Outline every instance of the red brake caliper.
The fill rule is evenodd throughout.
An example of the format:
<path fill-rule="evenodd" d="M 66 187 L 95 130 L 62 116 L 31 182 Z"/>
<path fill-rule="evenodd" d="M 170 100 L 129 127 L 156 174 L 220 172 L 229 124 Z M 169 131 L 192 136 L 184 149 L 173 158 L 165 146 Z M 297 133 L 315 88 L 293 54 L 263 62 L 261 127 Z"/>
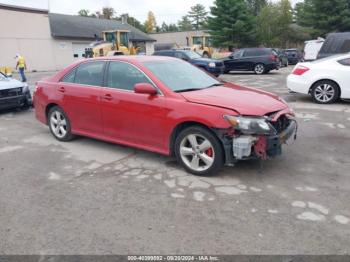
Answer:
<path fill-rule="evenodd" d="M 210 157 L 214 156 L 213 155 L 213 150 L 214 149 L 210 148 L 205 151 L 206 155 L 208 155 Z"/>

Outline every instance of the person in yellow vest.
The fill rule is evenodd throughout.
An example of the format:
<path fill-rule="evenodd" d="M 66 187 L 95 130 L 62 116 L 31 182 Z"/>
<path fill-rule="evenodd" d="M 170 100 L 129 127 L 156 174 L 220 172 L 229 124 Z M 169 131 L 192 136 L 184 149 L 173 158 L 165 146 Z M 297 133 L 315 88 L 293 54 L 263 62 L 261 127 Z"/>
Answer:
<path fill-rule="evenodd" d="M 15 58 L 17 59 L 16 70 L 18 69 L 22 79 L 22 82 L 26 82 L 27 80 L 24 72 L 27 68 L 26 63 L 24 57 L 18 54 L 17 53 Z"/>

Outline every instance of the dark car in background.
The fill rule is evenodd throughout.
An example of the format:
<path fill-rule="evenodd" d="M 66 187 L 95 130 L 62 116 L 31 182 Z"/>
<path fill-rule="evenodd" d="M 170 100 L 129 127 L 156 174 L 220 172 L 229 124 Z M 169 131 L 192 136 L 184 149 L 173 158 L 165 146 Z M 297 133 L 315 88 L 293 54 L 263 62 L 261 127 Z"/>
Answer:
<path fill-rule="evenodd" d="M 229 73 L 231 71 L 252 71 L 259 75 L 261 74 L 268 73 L 272 70 L 278 70 L 280 63 L 278 55 L 273 49 L 269 48 L 245 48 L 243 49 L 239 49 L 234 52 L 227 58 L 223 60 L 225 67 L 225 73 Z"/>
<path fill-rule="evenodd" d="M 344 32 L 342 33 L 332 33 L 328 35 L 323 45 L 318 54 L 317 59 L 319 59 L 327 57 L 338 54 L 350 53 L 350 32 Z"/>
<path fill-rule="evenodd" d="M 288 67 L 289 63 L 288 61 L 288 57 L 286 53 L 283 49 L 277 48 L 272 49 L 276 52 L 279 58 L 280 62 L 280 67 Z"/>
<path fill-rule="evenodd" d="M 287 55 L 288 59 L 288 63 L 292 65 L 294 65 L 298 63 L 303 61 L 303 52 L 301 50 L 297 49 L 286 49 L 285 52 Z"/>
<path fill-rule="evenodd" d="M 178 58 L 188 62 L 210 73 L 215 76 L 218 76 L 224 73 L 224 63 L 221 61 L 208 58 L 204 58 L 202 57 L 197 53 L 192 51 L 186 50 L 179 50 L 173 49 L 175 50 L 165 50 L 157 51 L 152 55 L 159 56 L 166 56 Z"/>

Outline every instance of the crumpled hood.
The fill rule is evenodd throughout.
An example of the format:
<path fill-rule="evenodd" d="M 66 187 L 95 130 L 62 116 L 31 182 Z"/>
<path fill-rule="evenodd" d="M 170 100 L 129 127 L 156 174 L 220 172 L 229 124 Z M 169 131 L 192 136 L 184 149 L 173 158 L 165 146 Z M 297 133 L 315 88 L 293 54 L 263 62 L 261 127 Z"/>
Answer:
<path fill-rule="evenodd" d="M 225 108 L 236 111 L 238 114 L 248 116 L 263 116 L 269 113 L 280 111 L 287 108 L 288 106 L 278 98 L 278 96 L 264 91 L 235 85 L 227 82 L 224 86 L 220 86 L 196 91 L 185 92 L 181 93 L 186 100 L 190 102 L 203 104 Z"/>
<path fill-rule="evenodd" d="M 0 80 L 0 90 L 10 89 L 13 88 L 23 87 L 24 85 L 25 84 L 15 79 L 11 78 L 8 78 L 4 80 Z"/>

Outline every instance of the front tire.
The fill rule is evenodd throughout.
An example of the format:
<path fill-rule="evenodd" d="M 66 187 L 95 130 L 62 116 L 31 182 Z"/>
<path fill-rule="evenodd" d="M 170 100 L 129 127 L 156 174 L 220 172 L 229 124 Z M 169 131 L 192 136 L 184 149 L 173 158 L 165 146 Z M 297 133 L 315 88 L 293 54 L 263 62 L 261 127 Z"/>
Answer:
<path fill-rule="evenodd" d="M 73 139 L 75 137 L 74 136 L 71 131 L 71 125 L 69 119 L 66 114 L 60 107 L 56 106 L 52 108 L 51 108 L 48 114 L 48 122 L 52 135 L 58 140 L 62 142 L 67 142 Z"/>
<path fill-rule="evenodd" d="M 255 74 L 260 75 L 264 74 L 266 69 L 265 70 L 265 65 L 260 63 L 256 65 L 255 64 L 254 70 Z"/>
<path fill-rule="evenodd" d="M 314 101 L 315 102 L 319 104 L 330 104 L 335 102 L 339 99 L 340 95 L 340 91 L 339 87 L 335 82 L 327 80 L 323 80 L 314 84 L 311 90 L 311 95 Z"/>
<path fill-rule="evenodd" d="M 193 126 L 183 130 L 176 139 L 175 144 L 175 154 L 178 162 L 182 164 L 186 171 L 195 175 L 200 176 L 206 176 L 215 175 L 223 165 L 224 161 L 224 153 L 221 144 L 217 137 L 205 128 L 198 126 Z"/>

